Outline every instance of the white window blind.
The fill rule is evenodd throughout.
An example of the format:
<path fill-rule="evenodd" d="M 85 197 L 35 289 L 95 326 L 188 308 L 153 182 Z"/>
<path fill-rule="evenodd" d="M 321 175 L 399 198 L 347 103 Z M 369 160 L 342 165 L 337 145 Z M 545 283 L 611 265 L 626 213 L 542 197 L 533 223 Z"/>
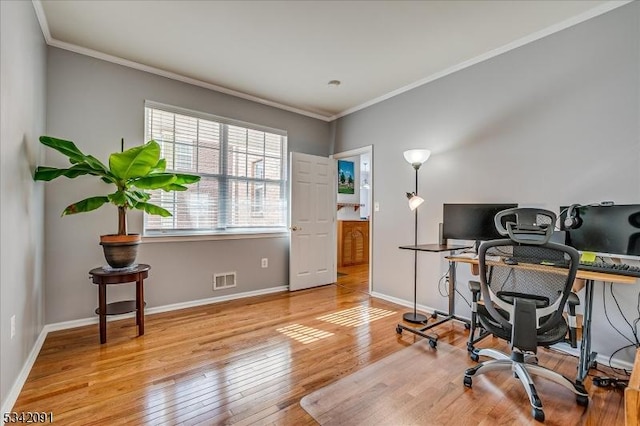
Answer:
<path fill-rule="evenodd" d="M 200 175 L 202 180 L 183 192 L 154 191 L 151 201 L 170 211 L 173 216 L 165 218 L 145 214 L 144 235 L 178 235 L 278 232 L 286 230 L 287 199 L 286 188 L 286 167 L 287 139 L 286 132 L 262 127 L 146 101 L 145 106 L 145 140 L 153 139 L 161 145 L 161 157 L 167 160 L 167 171 L 184 172 Z"/>

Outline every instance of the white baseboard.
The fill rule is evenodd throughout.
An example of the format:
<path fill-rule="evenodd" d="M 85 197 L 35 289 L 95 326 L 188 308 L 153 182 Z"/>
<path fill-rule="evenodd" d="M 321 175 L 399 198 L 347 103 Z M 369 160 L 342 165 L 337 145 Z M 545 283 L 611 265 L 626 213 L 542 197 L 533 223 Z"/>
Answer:
<path fill-rule="evenodd" d="M 31 352 L 26 360 L 20 373 L 14 382 L 6 398 L 2 403 L 1 413 L 6 413 L 11 411 L 21 391 L 43 345 L 48 333 L 63 330 L 95 324 L 99 322 L 98 317 L 87 318 L 48 324 L 44 326 L 32 348 Z M 210 304 L 232 300 L 257 296 L 286 291 L 288 290 L 288 286 L 281 286 L 271 288 L 229 295 L 172 304 L 145 309 L 145 315 L 171 311 Z M 113 317 L 108 317 L 107 321 L 113 321 L 129 317 L 133 317 L 136 313 L 130 313 Z M 4 426 L 4 421 L 0 418 L 0 424 Z"/>
<path fill-rule="evenodd" d="M 233 300 L 263 295 L 280 292 L 288 290 L 288 286 L 280 286 L 271 288 L 222 296 L 196 300 L 160 306 L 145 309 L 145 315 L 166 312 L 193 307 Z M 99 318 L 96 316 L 88 318 L 61 322 L 49 324 L 44 327 L 49 332 L 62 330 L 95 324 L 99 323 Z M 131 313 L 107 317 L 107 321 L 116 321 L 125 318 L 133 318 L 136 312 Z"/>
<path fill-rule="evenodd" d="M 32 368 L 42 347 L 48 333 L 45 325 L 40 333 L 33 346 L 18 376 L 14 382 L 2 404 L 0 413 L 4 413 L 11 412 L 13 407 Z M 0 418 L 0 424 L 5 425 L 4 420 Z"/>
<path fill-rule="evenodd" d="M 203 299 L 161 306 L 145 309 L 145 314 L 152 314 L 171 311 L 210 304 L 233 300 L 281 292 L 288 291 L 289 287 L 287 286 L 280 286 L 266 289 L 234 294 Z"/>
<path fill-rule="evenodd" d="M 371 296 L 397 304 L 403 306 L 413 309 L 413 302 L 408 301 L 379 293 L 375 292 L 371 292 Z M 446 312 L 446 309 L 437 309 L 430 306 L 422 305 L 417 303 L 417 310 L 423 312 L 427 312 L 427 313 L 436 311 L 436 310 L 441 312 L 444 311 Z M 470 320 L 468 317 L 456 314 L 458 317 Z"/>
<path fill-rule="evenodd" d="M 563 343 L 552 344 L 551 348 L 556 350 L 579 358 L 580 354 L 580 347 L 575 348 L 571 347 L 568 343 Z M 621 360 L 616 358 L 611 358 L 611 367 L 631 371 L 633 367 L 633 363 Z M 604 366 L 609 366 L 609 357 L 602 355 L 598 354 L 596 357 L 596 362 Z"/>

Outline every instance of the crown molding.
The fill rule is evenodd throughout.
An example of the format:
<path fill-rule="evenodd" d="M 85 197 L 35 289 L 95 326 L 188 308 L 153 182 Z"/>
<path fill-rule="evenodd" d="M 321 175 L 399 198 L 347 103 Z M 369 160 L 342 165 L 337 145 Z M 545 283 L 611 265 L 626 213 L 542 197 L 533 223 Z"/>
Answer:
<path fill-rule="evenodd" d="M 305 110 L 238 91 L 172 72 L 126 59 L 55 39 L 51 35 L 45 13 L 40 0 L 32 0 L 37 17 L 47 45 L 102 60 L 185 83 L 222 93 L 272 107 L 317 119 L 327 122 L 331 121 L 330 115 L 323 114 L 318 112 Z"/>
<path fill-rule="evenodd" d="M 315 111 L 305 110 L 213 84 L 165 70 L 90 49 L 55 39 L 51 35 L 45 13 L 40 0 L 32 0 L 38 21 L 47 45 L 146 72 L 207 89 L 309 117 L 328 122 L 333 121 L 381 102 L 451 74 L 510 51 L 603 14 L 632 2 L 636 0 L 616 0 L 607 2 L 583 13 L 480 55 L 405 86 L 333 115 L 328 115 Z"/>

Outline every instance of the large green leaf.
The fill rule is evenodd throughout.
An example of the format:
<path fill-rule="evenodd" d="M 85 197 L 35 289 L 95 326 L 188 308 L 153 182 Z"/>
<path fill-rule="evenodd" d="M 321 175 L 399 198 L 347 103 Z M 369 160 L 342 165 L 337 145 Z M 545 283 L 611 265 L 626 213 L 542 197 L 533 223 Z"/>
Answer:
<path fill-rule="evenodd" d="M 143 202 L 148 201 L 151 197 L 152 196 L 148 193 L 143 191 L 135 190 L 136 189 L 128 191 L 128 193 L 138 201 L 136 202 Z"/>
<path fill-rule="evenodd" d="M 44 166 L 40 166 L 36 168 L 34 176 L 34 180 L 41 181 L 50 181 L 61 176 L 65 175 L 69 169 L 63 169 L 55 168 Z"/>
<path fill-rule="evenodd" d="M 143 210 L 147 213 L 153 215 L 158 215 L 162 217 L 169 217 L 173 215 L 167 210 L 159 206 L 155 205 L 151 203 L 138 203 L 135 207 L 136 209 Z"/>
<path fill-rule="evenodd" d="M 91 197 L 78 202 L 72 204 L 66 207 L 62 214 L 63 216 L 73 214 L 92 211 L 96 209 L 109 202 L 108 197 L 104 196 L 98 196 L 96 197 Z"/>
<path fill-rule="evenodd" d="M 83 161 L 93 169 L 105 173 L 109 172 L 106 166 L 96 158 L 90 155 L 86 155 L 84 160 L 86 161 Z"/>
<path fill-rule="evenodd" d="M 89 174 L 90 175 L 94 175 L 99 176 L 101 175 L 92 169 L 85 164 L 80 163 L 68 169 L 64 176 L 71 179 L 76 178 L 76 177 Z"/>
<path fill-rule="evenodd" d="M 175 183 L 178 184 L 183 185 L 195 183 L 201 180 L 201 177 L 196 175 L 186 174 L 175 174 L 176 178 L 176 179 Z"/>
<path fill-rule="evenodd" d="M 159 173 L 136 179 L 132 184 L 136 187 L 142 189 L 150 190 L 157 189 L 164 187 L 176 181 L 176 176 L 172 174 L 168 173 Z"/>
<path fill-rule="evenodd" d="M 111 203 L 119 207 L 134 208 L 145 211 L 149 214 L 167 217 L 172 215 L 169 211 L 148 201 L 152 196 L 144 190 L 162 189 L 166 191 L 184 191 L 188 189 L 186 185 L 200 181 L 200 177 L 195 175 L 166 173 L 166 159 L 160 159 L 160 145 L 152 140 L 143 145 L 135 147 L 120 153 L 114 153 L 109 158 L 109 168 L 95 157 L 82 153 L 73 142 L 42 135 L 40 140 L 43 144 L 54 149 L 68 157 L 73 166 L 67 169 L 56 168 L 44 166 L 37 167 L 34 176 L 35 180 L 49 181 L 62 176 L 73 178 L 84 175 L 91 175 L 99 177 L 102 181 L 116 186 L 117 190 L 106 196 L 91 197 L 70 205 L 63 211 L 63 215 L 73 214 L 92 211 L 107 203 Z"/>
<path fill-rule="evenodd" d="M 113 193 L 112 193 L 107 196 L 109 201 L 113 204 L 119 206 L 126 206 L 128 205 L 127 198 L 124 192 L 122 191 L 118 191 Z"/>
<path fill-rule="evenodd" d="M 86 156 L 81 152 L 73 142 L 48 136 L 41 136 L 39 139 L 41 143 L 56 150 L 69 158 L 74 163 L 83 161 Z"/>
<path fill-rule="evenodd" d="M 41 166 L 36 169 L 34 176 L 34 180 L 49 181 L 62 176 L 69 178 L 75 178 L 79 176 L 88 174 L 98 176 L 103 176 L 104 173 L 97 171 L 84 163 L 79 163 L 67 169 L 61 169 L 44 166 Z"/>
<path fill-rule="evenodd" d="M 140 200 L 133 194 L 129 191 L 124 192 L 124 194 L 127 201 L 127 205 L 132 208 L 135 208 L 136 205 L 142 201 Z"/>
<path fill-rule="evenodd" d="M 166 159 L 162 158 L 164 159 L 160 159 L 156 165 L 153 168 L 151 172 L 152 173 L 161 173 L 165 172 L 166 168 Z"/>
<path fill-rule="evenodd" d="M 109 160 L 109 166 L 111 171 L 118 179 L 127 180 L 134 178 L 143 177 L 150 173 L 153 168 L 158 164 L 160 153 L 160 145 L 156 142 L 152 140 L 143 145 L 131 148 L 121 153 L 115 153 L 110 155 Z"/>
<path fill-rule="evenodd" d="M 174 183 L 169 184 L 161 188 L 163 190 L 167 192 L 174 191 L 186 191 L 188 188 L 185 186 Z"/>

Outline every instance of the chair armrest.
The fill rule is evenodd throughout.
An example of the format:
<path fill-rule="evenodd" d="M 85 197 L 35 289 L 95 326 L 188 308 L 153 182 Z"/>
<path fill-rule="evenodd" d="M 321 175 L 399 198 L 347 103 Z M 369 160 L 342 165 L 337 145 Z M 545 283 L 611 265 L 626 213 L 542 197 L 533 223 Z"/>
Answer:
<path fill-rule="evenodd" d="M 567 303 L 570 307 L 574 307 L 578 305 L 580 305 L 580 301 L 577 295 L 573 292 L 571 292 L 568 297 L 567 302 Z"/>

